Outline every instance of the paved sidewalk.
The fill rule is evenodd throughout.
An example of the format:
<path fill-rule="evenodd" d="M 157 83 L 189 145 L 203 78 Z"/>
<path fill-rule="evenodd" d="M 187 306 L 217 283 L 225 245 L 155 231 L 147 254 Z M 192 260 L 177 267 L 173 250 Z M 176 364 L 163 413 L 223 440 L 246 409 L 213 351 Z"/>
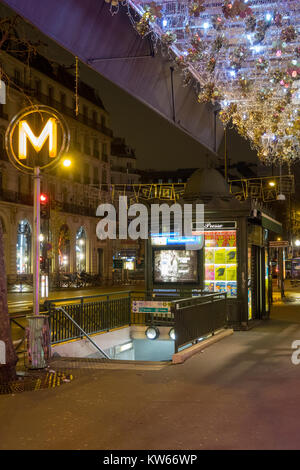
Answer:
<path fill-rule="evenodd" d="M 122 285 L 107 287 L 103 286 L 89 288 L 75 289 L 62 289 L 50 292 L 48 298 L 51 299 L 78 298 L 77 297 L 93 295 L 110 294 L 117 292 L 130 291 L 142 291 L 145 289 L 144 284 L 131 284 L 129 285 Z M 32 303 L 33 293 L 24 292 L 22 293 L 8 293 L 8 304 L 9 312 L 13 314 L 26 311 L 27 310 L 32 310 Z M 42 304 L 46 299 L 41 299 Z"/>
<path fill-rule="evenodd" d="M 258 327 L 246 332 L 238 332 L 198 354 L 181 365 L 169 366 L 156 370 L 117 370 L 91 368 L 73 371 L 75 377 L 72 382 L 57 388 L 0 397 L 0 449 L 300 449 L 299 422 L 300 390 L 300 367 L 291 363 L 292 341 L 300 338 L 300 302 L 293 302 L 280 302 L 273 306 L 271 320 L 264 322 Z"/>

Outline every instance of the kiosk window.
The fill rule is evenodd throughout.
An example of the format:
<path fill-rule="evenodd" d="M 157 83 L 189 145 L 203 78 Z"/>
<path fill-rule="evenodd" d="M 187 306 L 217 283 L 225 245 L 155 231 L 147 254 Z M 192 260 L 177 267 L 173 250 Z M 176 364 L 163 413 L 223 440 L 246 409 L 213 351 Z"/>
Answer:
<path fill-rule="evenodd" d="M 237 259 L 236 236 L 236 230 L 224 230 L 222 231 L 209 231 L 205 232 L 205 288 L 212 292 L 227 292 L 228 297 L 237 297 Z"/>

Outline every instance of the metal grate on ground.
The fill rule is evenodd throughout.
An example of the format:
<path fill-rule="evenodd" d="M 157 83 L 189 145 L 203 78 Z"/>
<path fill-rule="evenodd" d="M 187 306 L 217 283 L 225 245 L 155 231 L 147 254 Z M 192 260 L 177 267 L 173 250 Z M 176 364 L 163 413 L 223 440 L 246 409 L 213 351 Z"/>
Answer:
<path fill-rule="evenodd" d="M 67 383 L 71 382 L 74 378 L 72 374 L 67 373 L 63 371 L 51 371 L 47 371 L 30 372 L 28 376 L 21 377 L 17 380 L 6 384 L 0 384 L 0 394 L 12 394 L 19 393 L 27 391 L 36 391 L 44 389 L 50 389 L 55 388 Z"/>

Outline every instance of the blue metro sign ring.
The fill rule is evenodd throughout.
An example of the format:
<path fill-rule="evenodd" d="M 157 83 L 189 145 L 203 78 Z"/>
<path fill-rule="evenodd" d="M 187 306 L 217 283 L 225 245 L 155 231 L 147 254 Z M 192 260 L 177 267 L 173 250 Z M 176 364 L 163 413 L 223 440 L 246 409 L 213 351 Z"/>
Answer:
<path fill-rule="evenodd" d="M 10 122 L 5 135 L 5 143 L 8 156 L 12 164 L 20 170 L 31 173 L 38 166 L 40 170 L 49 169 L 57 165 L 62 155 L 68 152 L 70 140 L 70 134 L 68 126 L 63 116 L 54 109 L 47 106 L 38 105 L 28 107 L 20 111 Z"/>

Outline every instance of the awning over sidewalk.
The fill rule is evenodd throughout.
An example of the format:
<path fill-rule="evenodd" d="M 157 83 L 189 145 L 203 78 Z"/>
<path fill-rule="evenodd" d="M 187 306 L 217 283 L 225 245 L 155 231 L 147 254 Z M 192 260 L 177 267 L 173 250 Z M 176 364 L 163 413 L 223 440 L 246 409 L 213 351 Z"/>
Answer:
<path fill-rule="evenodd" d="M 183 88 L 182 77 L 178 71 L 173 71 L 174 107 L 172 97 L 171 62 L 161 55 L 160 51 L 154 52 L 150 39 L 142 39 L 132 27 L 125 9 L 120 8 L 119 14 L 112 16 L 107 3 L 103 0 L 50 0 L 6 0 L 5 3 L 49 37 L 78 57 L 83 62 L 125 90 L 186 132 L 212 151 L 219 146 L 223 133 L 223 127 L 220 122 L 215 122 L 215 114 L 211 105 L 198 103 L 195 90 L 192 85 Z"/>
<path fill-rule="evenodd" d="M 282 232 L 282 224 L 271 217 L 264 213 L 262 213 L 262 226 L 267 229 L 274 232 L 274 233 L 281 234 Z"/>

